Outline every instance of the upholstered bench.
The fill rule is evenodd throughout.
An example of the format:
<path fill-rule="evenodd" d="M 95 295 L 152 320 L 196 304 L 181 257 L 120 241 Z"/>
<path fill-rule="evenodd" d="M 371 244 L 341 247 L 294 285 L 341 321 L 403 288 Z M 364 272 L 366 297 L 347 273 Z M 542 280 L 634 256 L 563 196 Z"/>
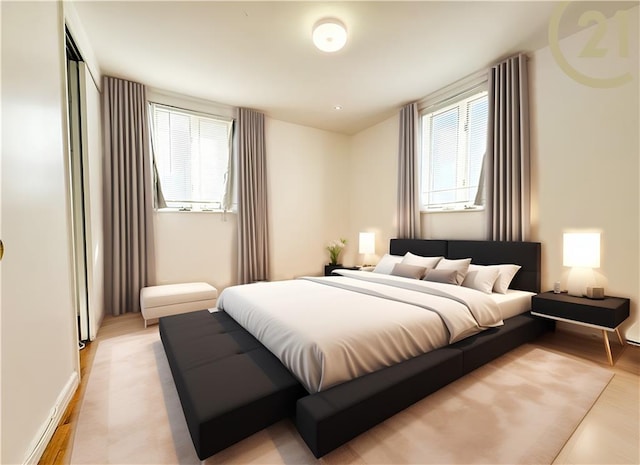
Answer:
<path fill-rule="evenodd" d="M 215 308 L 217 296 L 217 289 L 209 284 L 202 282 L 195 282 L 193 283 L 187 283 L 163 285 L 147 287 L 143 288 L 140 293 L 140 302 L 141 310 L 145 323 L 145 328 L 149 321 L 154 321 L 161 317 L 211 308 Z"/>
<path fill-rule="evenodd" d="M 198 457 L 202 460 L 286 417 L 293 416 L 297 399 L 307 394 L 303 387 L 289 372 L 280 361 L 224 311 L 211 313 L 205 310 L 161 318 L 159 332 L 182 406 L 188 428 Z"/>

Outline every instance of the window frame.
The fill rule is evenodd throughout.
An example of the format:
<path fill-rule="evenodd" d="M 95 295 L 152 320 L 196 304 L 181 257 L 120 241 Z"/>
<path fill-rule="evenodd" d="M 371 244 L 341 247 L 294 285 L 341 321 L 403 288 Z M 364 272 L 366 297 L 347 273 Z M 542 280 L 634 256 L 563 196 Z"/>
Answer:
<path fill-rule="evenodd" d="M 488 92 L 486 75 L 478 74 L 469 78 L 467 85 L 463 82 L 446 88 L 423 100 L 419 105 L 419 135 L 418 140 L 419 158 L 418 162 L 419 170 L 419 191 L 420 211 L 424 213 L 481 211 L 485 209 L 485 205 L 475 205 L 473 196 L 467 199 L 454 202 L 437 203 L 429 203 L 428 195 L 431 190 L 424 187 L 424 183 L 429 183 L 431 174 L 429 147 L 431 140 L 431 124 L 425 131 L 425 118 L 436 114 L 442 114 L 457 107 L 464 117 L 459 119 L 457 136 L 460 136 L 461 131 L 467 124 L 468 115 L 466 109 L 470 103 L 480 98 L 488 98 Z M 468 166 L 470 159 L 468 155 L 468 135 L 465 130 L 464 139 L 458 139 L 458 153 L 456 157 L 458 165 L 461 155 L 464 159 L 464 165 Z M 469 189 L 462 185 L 459 177 L 456 183 L 456 190 Z M 481 172 L 477 183 L 483 182 L 483 177 Z M 460 176 L 461 170 L 457 168 L 456 177 Z M 485 191 L 487 185 L 483 185 L 479 188 Z M 460 111 L 464 104 L 464 112 Z M 487 108 L 487 119 L 489 112 Z"/>
<path fill-rule="evenodd" d="M 158 108 L 191 117 L 202 118 L 227 124 L 229 150 L 223 187 L 223 191 L 229 189 L 232 199 L 230 208 L 224 209 L 224 191 L 221 199 L 203 201 L 199 200 L 170 200 L 165 198 L 166 207 L 159 208 L 154 198 L 154 209 L 159 212 L 193 212 L 222 213 L 237 210 L 237 197 L 234 168 L 236 153 L 236 146 L 234 133 L 235 129 L 235 118 L 202 111 L 193 110 L 185 107 L 154 100 L 148 100 L 149 115 L 151 155 L 154 166 L 158 167 L 155 142 L 153 135 L 156 130 L 156 124 L 155 109 Z M 158 178 L 161 174 L 158 168 Z M 229 182 L 231 187 L 226 187 Z M 154 189 L 156 184 L 154 180 Z"/>

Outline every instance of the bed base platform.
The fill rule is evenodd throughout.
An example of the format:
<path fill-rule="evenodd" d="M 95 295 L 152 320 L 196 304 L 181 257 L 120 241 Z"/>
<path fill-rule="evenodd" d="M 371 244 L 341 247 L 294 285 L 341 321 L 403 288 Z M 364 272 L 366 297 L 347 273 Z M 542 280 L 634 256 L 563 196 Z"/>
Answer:
<path fill-rule="evenodd" d="M 447 347 L 439 349 L 315 394 L 310 395 L 275 356 L 223 311 L 211 313 L 207 310 L 160 318 L 160 334 L 197 455 L 202 460 L 282 419 L 295 416 L 296 428 L 315 457 L 321 457 L 381 422 L 478 367 L 524 343 L 534 339 L 551 327 L 552 321 L 537 319 L 527 314 L 507 319 L 503 327 L 490 329 Z"/>
<path fill-rule="evenodd" d="M 297 401 L 296 414 L 296 425 L 301 436 L 316 457 L 321 457 L 442 387 L 522 344 L 535 339 L 553 325 L 525 314 L 505 320 L 505 326 L 488 330 L 447 347 L 439 349 L 315 394 L 305 396 Z"/>

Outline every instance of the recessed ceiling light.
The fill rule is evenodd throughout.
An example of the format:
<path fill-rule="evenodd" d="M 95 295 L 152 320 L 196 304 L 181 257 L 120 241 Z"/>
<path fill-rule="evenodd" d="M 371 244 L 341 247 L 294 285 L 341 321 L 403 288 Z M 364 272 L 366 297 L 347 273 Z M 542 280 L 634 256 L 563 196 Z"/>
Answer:
<path fill-rule="evenodd" d="M 343 109 L 344 108 L 340 105 L 335 105 L 334 107 L 334 111 L 335 110 L 339 111 Z"/>
<path fill-rule="evenodd" d="M 317 22 L 314 26 L 312 35 L 315 46 L 322 51 L 329 52 L 334 52 L 343 48 L 347 40 L 347 33 L 346 28 L 342 22 L 334 18 L 326 18 Z"/>

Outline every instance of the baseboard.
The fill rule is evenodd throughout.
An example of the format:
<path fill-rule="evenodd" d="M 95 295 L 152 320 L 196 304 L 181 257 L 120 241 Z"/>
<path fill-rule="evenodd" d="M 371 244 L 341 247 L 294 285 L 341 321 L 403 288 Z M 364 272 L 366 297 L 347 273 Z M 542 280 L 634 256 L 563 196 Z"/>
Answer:
<path fill-rule="evenodd" d="M 42 456 L 48 444 L 52 437 L 79 385 L 79 379 L 78 372 L 74 371 L 58 396 L 49 416 L 39 429 L 29 448 L 25 459 L 23 463 L 26 465 L 37 464 Z"/>

